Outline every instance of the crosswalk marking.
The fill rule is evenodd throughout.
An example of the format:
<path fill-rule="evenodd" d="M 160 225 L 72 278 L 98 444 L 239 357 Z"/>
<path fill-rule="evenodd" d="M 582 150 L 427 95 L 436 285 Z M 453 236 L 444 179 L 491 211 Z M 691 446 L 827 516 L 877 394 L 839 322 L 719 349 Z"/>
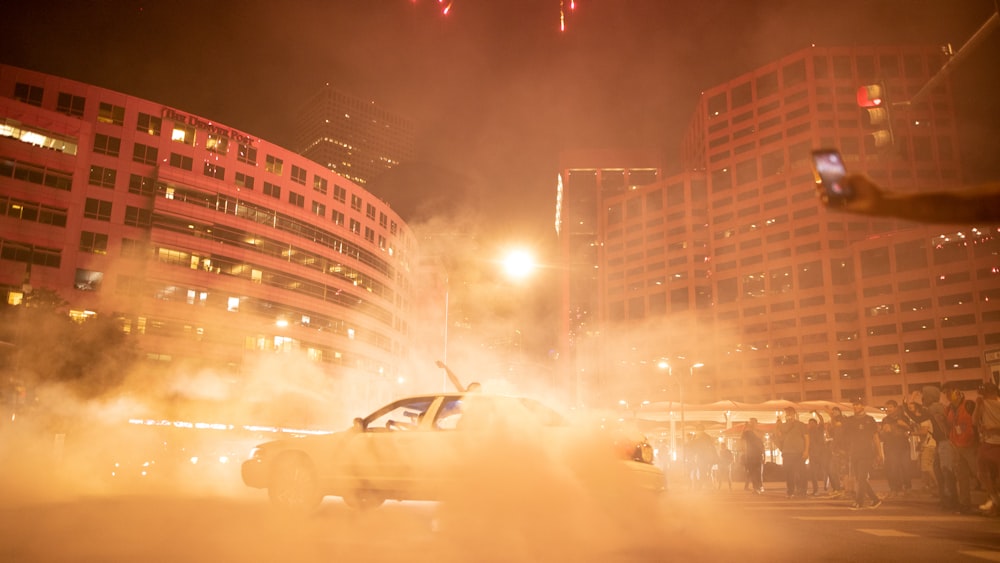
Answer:
<path fill-rule="evenodd" d="M 971 550 L 961 550 L 957 552 L 962 555 L 979 558 L 984 560 L 1000 562 L 1000 551 Z"/>
<path fill-rule="evenodd" d="M 876 510 L 866 514 L 854 514 L 842 516 L 792 516 L 792 518 L 802 520 L 855 521 L 859 522 L 870 521 L 884 522 L 888 521 L 903 522 L 959 522 L 968 520 L 968 517 L 957 515 L 940 515 L 912 516 L 888 514 L 880 510 Z"/>
<path fill-rule="evenodd" d="M 872 535 L 883 537 L 918 537 L 917 535 L 893 529 L 881 529 L 859 528 L 858 531 Z"/>

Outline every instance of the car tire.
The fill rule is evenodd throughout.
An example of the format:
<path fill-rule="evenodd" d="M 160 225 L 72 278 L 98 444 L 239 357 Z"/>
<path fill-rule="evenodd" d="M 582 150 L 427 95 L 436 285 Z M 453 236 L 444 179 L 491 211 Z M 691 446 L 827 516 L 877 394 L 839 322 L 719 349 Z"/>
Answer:
<path fill-rule="evenodd" d="M 283 510 L 296 513 L 310 513 L 316 509 L 322 501 L 315 470 L 309 461 L 301 456 L 285 456 L 277 460 L 269 481 L 268 495 L 273 505 Z"/>
<path fill-rule="evenodd" d="M 356 489 L 348 493 L 343 496 L 344 503 L 350 508 L 361 511 L 372 510 L 379 507 L 385 502 L 385 498 L 378 494 L 368 489 Z"/>

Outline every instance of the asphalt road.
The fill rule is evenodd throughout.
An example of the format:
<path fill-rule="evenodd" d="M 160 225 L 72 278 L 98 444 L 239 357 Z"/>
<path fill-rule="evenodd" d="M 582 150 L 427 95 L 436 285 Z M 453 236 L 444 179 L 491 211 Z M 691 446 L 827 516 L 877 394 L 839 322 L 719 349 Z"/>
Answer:
<path fill-rule="evenodd" d="M 328 499 L 314 515 L 294 519 L 271 511 L 262 491 L 238 491 L 197 495 L 176 493 L 87 494 L 64 498 L 9 498 L 0 499 L 0 561 L 102 561 L 191 562 L 248 561 L 318 562 L 327 561 L 458 563 L 472 561 L 606 562 L 717 561 L 1000 561 L 1000 518 L 944 513 L 927 497 L 887 501 L 875 510 L 850 511 L 848 501 L 822 498 L 786 499 L 781 486 L 771 484 L 767 493 L 758 497 L 741 491 L 670 491 L 652 507 L 625 510 L 584 499 L 563 499 L 557 506 L 518 495 L 515 501 L 453 507 L 429 503 L 389 503 L 369 513 L 354 512 L 335 499 Z"/>

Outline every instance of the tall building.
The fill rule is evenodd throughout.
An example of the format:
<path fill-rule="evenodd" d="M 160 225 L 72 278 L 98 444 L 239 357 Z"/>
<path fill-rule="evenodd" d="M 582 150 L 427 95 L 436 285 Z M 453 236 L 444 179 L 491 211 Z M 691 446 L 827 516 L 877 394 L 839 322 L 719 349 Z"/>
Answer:
<path fill-rule="evenodd" d="M 378 105 L 373 101 L 354 97 L 334 89 L 327 84 L 300 107 L 296 122 L 295 148 L 301 155 L 324 166 L 359 185 L 364 186 L 386 171 L 400 164 L 413 159 L 415 150 L 415 128 L 409 120 Z"/>
<path fill-rule="evenodd" d="M 151 368 L 208 367 L 239 374 L 252 359 L 298 350 L 314 361 L 359 404 L 380 401 L 398 392 L 393 387 L 410 350 L 409 331 L 414 282 L 411 261 L 417 246 L 407 226 L 391 208 L 358 185 L 307 158 L 207 118 L 103 88 L 14 67 L 0 65 L 0 290 L 8 303 L 17 302 L 30 287 L 55 290 L 76 312 L 119 313 L 123 329 L 136 339 Z"/>
<path fill-rule="evenodd" d="M 809 151 L 822 147 L 839 147 L 850 170 L 864 173 L 891 190 L 900 192 L 954 188 L 962 183 L 951 91 L 946 83 L 904 111 L 893 111 L 894 144 L 887 150 L 876 146 L 862 121 L 855 94 L 860 85 L 883 81 L 891 101 L 905 101 L 921 89 L 945 61 L 937 48 L 808 48 L 704 91 L 684 139 L 681 174 L 611 194 L 595 188 L 597 305 L 593 313 L 603 335 L 599 361 L 575 367 L 591 371 L 588 387 L 606 403 L 623 396 L 654 401 L 676 398 L 677 387 L 688 389 L 688 401 L 849 400 L 858 396 L 878 402 L 903 396 L 930 383 L 954 382 L 971 389 L 1000 368 L 988 361 L 1000 347 L 1000 233 L 995 225 L 931 226 L 851 215 L 825 209 L 816 198 Z M 562 167 L 563 183 L 580 168 Z M 674 366 L 668 374 L 660 366 Z"/>
<path fill-rule="evenodd" d="M 568 398 L 571 404 L 585 403 L 592 394 L 588 387 L 595 383 L 596 367 L 599 363 L 597 342 L 602 338 L 599 319 L 600 274 L 598 267 L 603 243 L 600 222 L 603 199 L 610 198 L 662 179 L 661 155 L 655 150 L 631 150 L 627 151 L 602 149 L 567 152 L 560 155 L 560 171 L 556 202 L 555 228 L 558 236 L 560 309 L 563 313 L 560 320 L 558 351 L 559 355 L 557 379 L 569 388 Z"/>

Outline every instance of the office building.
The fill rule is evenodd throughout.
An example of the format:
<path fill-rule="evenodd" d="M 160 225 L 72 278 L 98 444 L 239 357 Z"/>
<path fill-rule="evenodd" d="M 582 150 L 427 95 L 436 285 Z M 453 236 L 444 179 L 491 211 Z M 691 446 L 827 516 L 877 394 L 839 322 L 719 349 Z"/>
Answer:
<path fill-rule="evenodd" d="M 12 66 L 0 66 L 0 288 L 7 303 L 17 303 L 30 289 L 49 288 L 67 301 L 74 316 L 120 314 L 122 329 L 137 340 L 151 372 L 208 368 L 238 375 L 256 359 L 296 351 L 312 360 L 359 405 L 398 395 L 394 385 L 409 352 L 409 332 L 416 243 L 406 224 L 384 203 L 357 184 L 300 155 L 206 117 L 106 89 Z"/>
<path fill-rule="evenodd" d="M 396 113 L 387 110 L 373 101 L 352 96 L 339 91 L 327 84 L 302 105 L 297 117 L 295 147 L 300 154 L 361 186 L 365 186 L 381 174 L 403 162 L 412 160 L 415 152 L 415 130 L 412 122 Z"/>
<path fill-rule="evenodd" d="M 908 101 L 945 62 L 939 49 L 910 47 L 842 48 L 811 47 L 704 91 L 685 135 L 681 160 L 684 171 L 647 185 L 636 181 L 614 194 L 573 180 L 589 167 L 578 164 L 561 167 L 562 201 L 572 200 L 596 215 L 596 303 L 590 315 L 602 336 L 599 360 L 583 362 L 578 348 L 562 347 L 594 400 L 676 400 L 679 389 L 687 389 L 688 401 L 849 400 L 860 396 L 875 404 L 907 396 L 927 384 L 954 382 L 969 390 L 1000 370 L 992 351 L 1000 348 L 1000 232 L 995 225 L 926 225 L 840 213 L 824 208 L 816 196 L 809 151 L 822 147 L 839 147 L 850 170 L 865 173 L 890 190 L 901 192 L 950 189 L 962 184 L 952 94 L 946 82 L 910 107 L 892 111 L 893 145 L 878 147 L 863 121 L 856 97 L 859 85 L 883 82 L 890 101 Z"/>

